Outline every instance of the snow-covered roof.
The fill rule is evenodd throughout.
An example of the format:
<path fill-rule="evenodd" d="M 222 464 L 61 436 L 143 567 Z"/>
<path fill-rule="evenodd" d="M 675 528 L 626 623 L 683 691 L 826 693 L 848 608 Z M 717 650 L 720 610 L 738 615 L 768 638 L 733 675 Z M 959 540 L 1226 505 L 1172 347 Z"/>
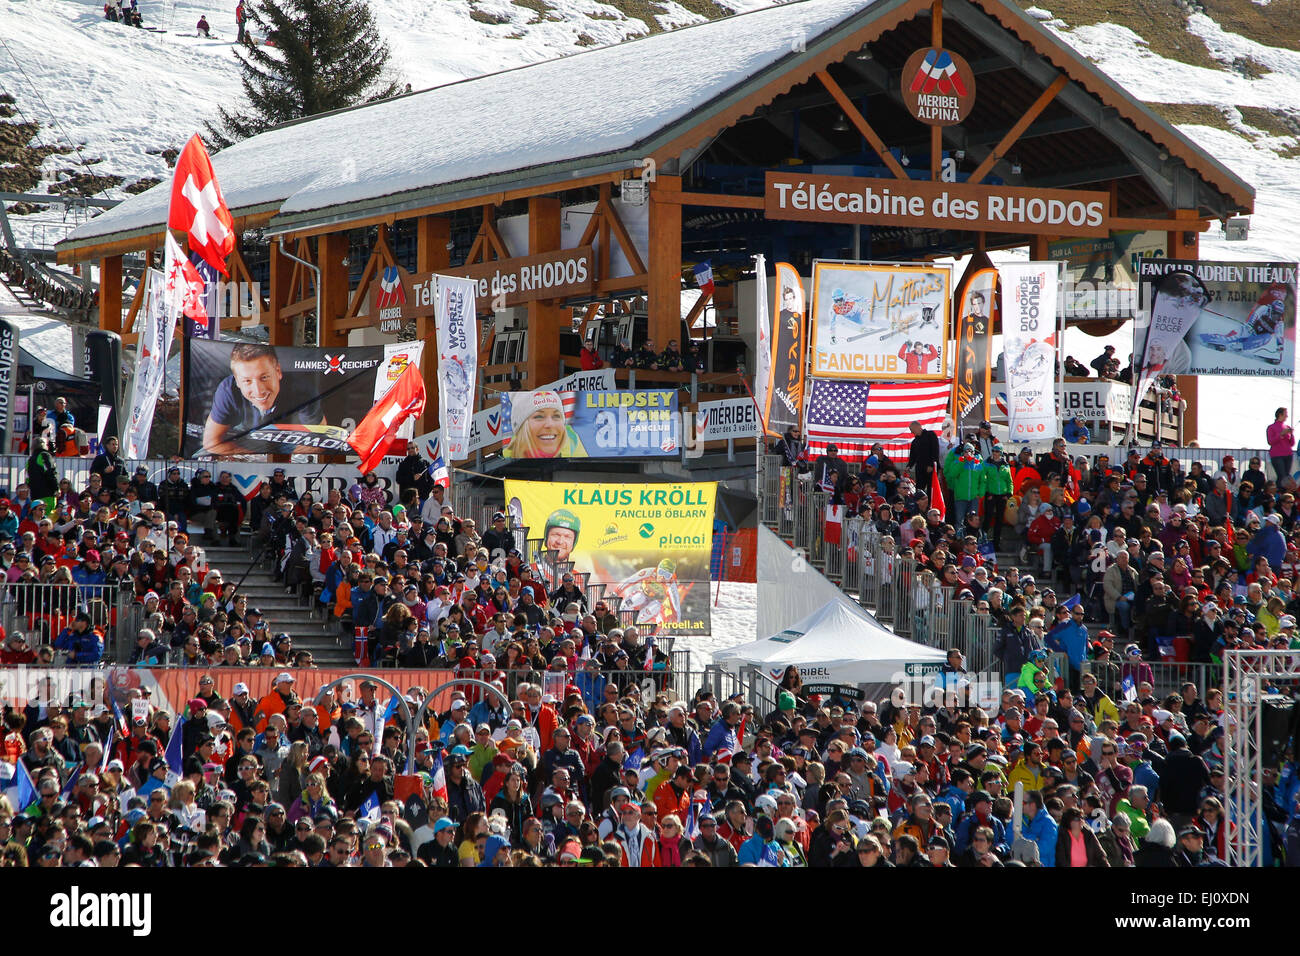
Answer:
<path fill-rule="evenodd" d="M 712 100 L 795 52 L 797 37 L 813 38 L 872 6 L 871 0 L 803 0 L 476 78 L 277 128 L 223 150 L 213 160 L 224 196 L 236 215 L 274 205 L 287 223 L 318 210 L 505 175 L 516 181 L 519 171 L 589 159 L 593 172 L 626 166 L 632 150 Z M 163 183 L 122 203 L 71 233 L 68 243 L 159 228 L 165 220 L 170 184 Z"/>
<path fill-rule="evenodd" d="M 562 177 L 623 170 L 782 73 L 789 65 L 835 45 L 872 19 L 913 6 L 914 0 L 800 0 L 444 86 L 279 127 L 222 151 L 213 159 L 225 197 L 236 215 L 273 212 L 272 231 L 280 232 L 434 205 L 530 183 L 547 184 Z M 1126 101 L 1125 116 L 1210 178 L 1249 187 L 1065 47 L 1020 10 L 997 0 L 974 1 L 997 12 L 1004 25 L 1032 39 L 1095 93 L 1117 91 Z M 65 254 L 78 246 L 155 234 L 165 221 L 170 184 L 164 182 L 78 227 L 59 247 Z"/>

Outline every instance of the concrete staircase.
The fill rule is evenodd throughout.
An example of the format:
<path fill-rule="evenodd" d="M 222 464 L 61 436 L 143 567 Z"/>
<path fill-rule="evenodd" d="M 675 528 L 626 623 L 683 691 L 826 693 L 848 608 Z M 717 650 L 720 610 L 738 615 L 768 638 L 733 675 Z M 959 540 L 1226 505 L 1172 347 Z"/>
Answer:
<path fill-rule="evenodd" d="M 209 566 L 221 570 L 224 580 L 238 582 L 249 571 L 238 591 L 248 595 L 250 606 L 261 610 L 266 621 L 268 638 L 280 632 L 287 632 L 292 638 L 294 651 L 307 650 L 312 652 L 314 663 L 321 667 L 341 667 L 353 665 L 351 640 L 343 641 L 335 618 L 303 602 L 296 593 L 287 593 L 284 585 L 272 579 L 271 558 L 265 554 L 255 567 L 254 556 L 248 548 L 209 545 L 200 538 L 198 542 L 206 550 Z M 261 649 L 255 646 L 254 653 Z"/>

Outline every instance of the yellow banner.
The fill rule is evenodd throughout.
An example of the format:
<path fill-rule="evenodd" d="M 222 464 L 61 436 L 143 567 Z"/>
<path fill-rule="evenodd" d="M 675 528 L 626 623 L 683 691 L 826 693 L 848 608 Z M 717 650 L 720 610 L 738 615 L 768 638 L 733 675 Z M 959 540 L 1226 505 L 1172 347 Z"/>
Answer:
<path fill-rule="evenodd" d="M 623 610 L 636 610 L 636 625 L 673 634 L 709 634 L 709 589 L 716 483 L 630 484 L 568 484 L 507 480 L 504 488 L 508 508 L 527 527 L 529 540 L 541 540 L 543 549 L 555 551 L 556 562 L 573 561 L 573 572 L 588 575 L 586 583 L 607 585 L 606 596 Z M 544 576 L 551 570 L 542 566 Z"/>

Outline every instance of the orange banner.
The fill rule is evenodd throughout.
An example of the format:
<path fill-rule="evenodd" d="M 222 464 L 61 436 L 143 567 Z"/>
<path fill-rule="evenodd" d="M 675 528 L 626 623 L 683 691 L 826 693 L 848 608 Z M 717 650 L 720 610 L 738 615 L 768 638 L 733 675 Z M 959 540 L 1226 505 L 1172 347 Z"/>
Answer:
<path fill-rule="evenodd" d="M 414 687 L 422 688 L 425 693 L 453 678 L 455 672 L 449 670 L 332 668 L 324 669 L 286 668 L 174 668 L 160 669 L 117 667 L 109 669 L 109 689 L 120 704 L 124 704 L 130 688 L 149 688 L 151 703 L 177 714 L 198 693 L 200 676 L 211 675 L 214 679 L 216 693 L 228 700 L 236 683 L 246 683 L 252 698 L 259 699 L 271 692 L 273 679 L 280 673 L 290 673 L 295 679 L 295 690 L 304 701 L 312 700 L 320 688 L 334 680 L 352 675 L 361 675 L 336 689 L 336 701 L 358 698 L 358 685 L 365 675 L 386 681 L 406 694 Z M 434 705 L 440 710 L 450 707 L 451 688 L 440 694 Z M 381 685 L 380 700 L 386 702 L 389 694 Z"/>

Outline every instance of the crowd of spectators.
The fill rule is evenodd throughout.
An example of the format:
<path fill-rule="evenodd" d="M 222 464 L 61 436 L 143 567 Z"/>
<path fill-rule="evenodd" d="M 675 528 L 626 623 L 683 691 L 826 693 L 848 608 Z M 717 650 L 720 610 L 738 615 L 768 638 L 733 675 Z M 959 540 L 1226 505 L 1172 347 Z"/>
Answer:
<path fill-rule="evenodd" d="M 1020 698 L 1000 707 L 994 719 L 1012 728 L 1002 736 L 1018 745 L 1008 756 L 1008 770 L 1033 767 L 1028 789 L 1036 792 L 1043 768 L 1061 768 L 1073 780 L 1073 762 L 1091 758 L 1090 785 L 1078 788 L 1077 797 L 1101 796 L 1106 819 L 1115 825 L 1117 802 L 1135 791 L 1144 808 L 1160 803 L 1179 840 L 1195 825 L 1210 857 L 1222 859 L 1222 805 L 1224 770 L 1222 693 L 1212 687 L 1201 704 L 1194 688 L 1157 694 L 1154 666 L 1207 663 L 1217 675 L 1225 649 L 1300 650 L 1300 533 L 1292 459 L 1294 437 L 1280 408 L 1268 433 L 1271 463 L 1255 456 L 1240 465 L 1230 454 L 1211 466 L 1167 457 L 1160 441 L 1143 448 L 1106 447 L 1072 458 L 1062 437 L 1041 455 L 1025 447 L 1004 451 L 987 421 L 962 441 L 947 442 L 917 429 L 908 462 L 893 461 L 879 445 L 851 465 L 833 447 L 811 461 L 797 429 L 789 430 L 771 451 L 827 491 L 846 517 L 862 517 L 868 537 L 886 553 L 906 554 L 916 561 L 917 607 L 943 600 L 989 620 L 997 680 Z M 1297 787 L 1291 751 L 1285 766 L 1268 767 L 1262 789 L 1268 822 L 1265 859 L 1300 866 L 1300 845 L 1294 843 Z M 1170 761 L 1186 775 L 1176 789 L 1156 781 Z M 1102 837 L 1109 828 L 1095 804 L 1084 823 Z M 945 501 L 931 502 L 929 473 L 939 472 Z M 949 671 L 964 675 L 964 668 L 950 656 Z M 1112 741 L 1099 753 L 1098 735 Z M 1269 690 L 1295 693 L 1286 683 Z M 966 675 L 944 685 L 965 685 Z M 1142 832 L 1153 819 L 1147 808 Z"/>

